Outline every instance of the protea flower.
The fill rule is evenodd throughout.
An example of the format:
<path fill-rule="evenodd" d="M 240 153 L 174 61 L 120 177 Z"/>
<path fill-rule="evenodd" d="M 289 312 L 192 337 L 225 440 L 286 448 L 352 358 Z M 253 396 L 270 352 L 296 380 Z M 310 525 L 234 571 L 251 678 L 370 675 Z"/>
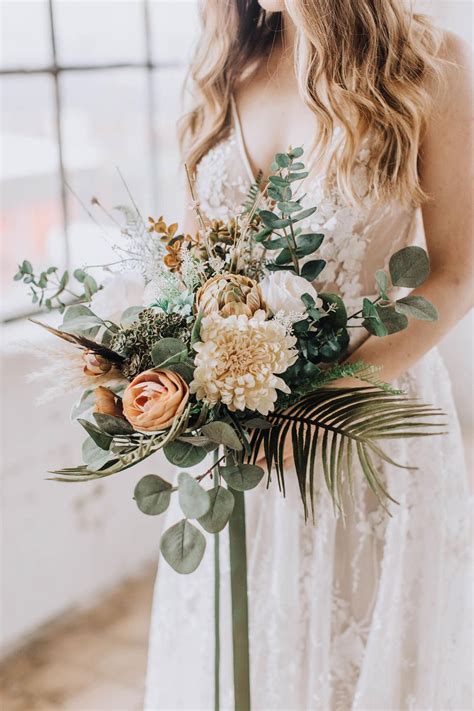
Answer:
<path fill-rule="evenodd" d="M 197 291 L 195 303 L 196 310 L 208 315 L 212 313 L 218 313 L 224 317 L 243 314 L 250 318 L 259 310 L 266 310 L 260 286 L 257 282 L 243 275 L 231 274 L 223 274 L 212 277 Z"/>

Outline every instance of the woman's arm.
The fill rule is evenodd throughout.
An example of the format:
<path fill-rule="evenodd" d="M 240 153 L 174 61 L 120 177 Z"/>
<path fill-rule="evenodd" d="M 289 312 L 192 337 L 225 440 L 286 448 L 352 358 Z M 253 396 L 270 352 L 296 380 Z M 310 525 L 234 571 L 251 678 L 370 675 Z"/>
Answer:
<path fill-rule="evenodd" d="M 447 79 L 445 88 L 440 90 L 429 126 L 420 151 L 420 167 L 422 187 L 431 198 L 422 209 L 427 244 L 431 265 L 431 272 L 427 281 L 411 293 L 428 298 L 438 310 L 439 318 L 437 322 L 411 321 L 404 331 L 382 338 L 371 336 L 350 356 L 349 361 L 361 360 L 381 367 L 380 378 L 389 382 L 401 375 L 441 340 L 473 305 L 473 230 L 472 207 L 473 196 L 472 164 L 471 83 L 470 58 L 462 42 L 450 33 L 446 37 L 446 57 L 459 66 L 447 66 Z M 361 385 L 357 381 L 350 379 L 337 381 L 337 385 Z"/>

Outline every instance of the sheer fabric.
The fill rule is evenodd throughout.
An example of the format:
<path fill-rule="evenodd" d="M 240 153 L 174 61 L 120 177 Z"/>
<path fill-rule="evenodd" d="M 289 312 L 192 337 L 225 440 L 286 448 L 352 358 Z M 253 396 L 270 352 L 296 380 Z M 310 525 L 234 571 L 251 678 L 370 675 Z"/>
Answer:
<path fill-rule="evenodd" d="M 263 485 L 246 494 L 252 709 L 256 711 L 334 711 L 467 710 L 472 708 L 471 674 L 469 498 L 460 431 L 447 372 L 437 350 L 433 349 L 398 383 L 410 394 L 441 407 L 449 418 L 449 436 L 393 442 L 385 448 L 394 459 L 418 469 L 380 468 L 390 493 L 400 504 L 390 506 L 392 518 L 384 513 L 357 471 L 355 507 L 348 504 L 345 522 L 335 512 L 321 476 L 318 485 L 316 524 L 305 523 L 293 472 L 287 474 L 288 491 L 285 500 L 274 482 L 267 491 Z M 208 711 L 213 708 L 214 623 L 213 590 L 213 539 L 210 535 L 202 566 L 193 575 L 180 577 L 160 559 L 151 624 L 149 660 L 145 706 L 148 711 L 179 709 Z M 398 247 L 423 240 L 420 214 L 395 202 L 381 205 L 367 199 L 359 207 L 347 207 L 330 176 L 314 169 L 304 185 L 304 205 L 319 205 L 304 227 L 326 233 L 320 256 L 328 261 L 319 289 L 336 289 L 356 306 L 374 291 L 373 274 Z M 231 132 L 202 159 L 197 172 L 197 188 L 203 211 L 211 218 L 231 218 L 240 206 L 253 179 L 235 107 Z M 221 709 L 233 709 L 230 591 L 227 533 L 220 534 L 221 568 Z M 362 196 L 370 167 L 370 143 L 361 146 L 354 178 Z M 167 514 L 167 526 L 182 518 L 175 500 Z"/>

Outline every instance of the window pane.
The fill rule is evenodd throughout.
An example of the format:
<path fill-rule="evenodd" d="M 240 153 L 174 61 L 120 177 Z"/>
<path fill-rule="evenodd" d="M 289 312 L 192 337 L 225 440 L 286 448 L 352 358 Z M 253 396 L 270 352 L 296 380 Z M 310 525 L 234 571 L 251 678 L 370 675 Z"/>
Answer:
<path fill-rule="evenodd" d="M 36 68 L 50 65 L 52 60 L 51 49 L 51 41 L 47 0 L 4 0 L 1 4 L 1 41 L 0 64 L 1 68 Z"/>
<path fill-rule="evenodd" d="M 90 199 L 95 195 L 108 210 L 119 204 L 130 204 L 130 200 L 116 170 L 118 166 L 141 210 L 147 216 L 150 205 L 150 170 L 152 158 L 150 154 L 149 143 L 147 72 L 141 69 L 118 69 L 112 70 L 64 73 L 61 77 L 61 93 L 63 101 L 64 157 L 69 183 L 82 201 L 104 226 L 112 242 L 120 238 L 119 232 L 98 208 L 90 206 Z M 73 195 L 68 200 L 70 219 L 70 249 L 72 266 L 110 261 L 111 254 L 104 233 L 91 220 Z M 111 211 L 118 218 L 118 212 Z"/>
<path fill-rule="evenodd" d="M 196 0 L 150 0 L 149 4 L 150 12 L 150 21 L 152 32 L 152 49 L 154 61 L 187 63 L 197 38 L 199 29 L 198 14 L 198 5 Z"/>
<path fill-rule="evenodd" d="M 143 0 L 54 0 L 55 30 L 59 63 L 85 65 L 103 63 L 143 61 L 145 56 Z"/>
<path fill-rule="evenodd" d="M 171 70 L 155 70 L 154 75 L 154 81 L 156 109 L 155 125 L 157 148 L 158 193 L 154 207 L 154 217 L 162 213 L 168 222 L 178 221 L 182 223 L 185 211 L 184 198 L 184 190 L 185 180 L 184 169 L 180 162 L 176 124 L 182 112 L 181 101 L 181 90 L 185 73 L 185 69 L 175 69 Z"/>
<path fill-rule="evenodd" d="M 64 267 L 64 243 L 58 171 L 58 155 L 55 131 L 53 81 L 48 75 L 10 76 L 1 78 L 2 99 L 1 104 L 2 155 L 0 169 L 0 179 L 2 196 L 1 219 L 3 237 L 1 243 L 1 272 L 3 292 L 2 305 L 3 317 L 10 317 L 34 309 L 26 295 L 26 287 L 12 281 L 12 277 L 18 263 L 27 257 L 38 270 L 53 264 Z M 27 105 L 35 110 L 26 110 Z"/>

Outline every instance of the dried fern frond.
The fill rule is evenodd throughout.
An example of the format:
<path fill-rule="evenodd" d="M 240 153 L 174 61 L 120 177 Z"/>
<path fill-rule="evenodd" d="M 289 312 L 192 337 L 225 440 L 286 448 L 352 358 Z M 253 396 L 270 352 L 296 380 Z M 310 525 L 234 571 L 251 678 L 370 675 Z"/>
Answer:
<path fill-rule="evenodd" d="M 320 388 L 287 409 L 270 413 L 267 418 L 273 426 L 269 429 L 255 431 L 251 441 L 252 453 L 250 460 L 255 462 L 262 445 L 266 457 L 269 474 L 274 465 L 280 489 L 285 492 L 284 450 L 286 441 L 291 438 L 293 450 L 293 459 L 306 519 L 310 508 L 314 518 L 314 496 L 317 456 L 320 451 L 324 479 L 335 505 L 342 513 L 343 471 L 347 475 L 351 495 L 353 490 L 354 458 L 358 459 L 367 483 L 389 515 L 385 503 L 387 499 L 397 503 L 385 488 L 376 469 L 374 458 L 404 468 L 411 467 L 399 464 L 390 459 L 377 444 L 378 440 L 425 436 L 444 433 L 444 423 L 428 421 L 429 418 L 442 416 L 441 410 L 375 387 L 355 388 Z"/>

